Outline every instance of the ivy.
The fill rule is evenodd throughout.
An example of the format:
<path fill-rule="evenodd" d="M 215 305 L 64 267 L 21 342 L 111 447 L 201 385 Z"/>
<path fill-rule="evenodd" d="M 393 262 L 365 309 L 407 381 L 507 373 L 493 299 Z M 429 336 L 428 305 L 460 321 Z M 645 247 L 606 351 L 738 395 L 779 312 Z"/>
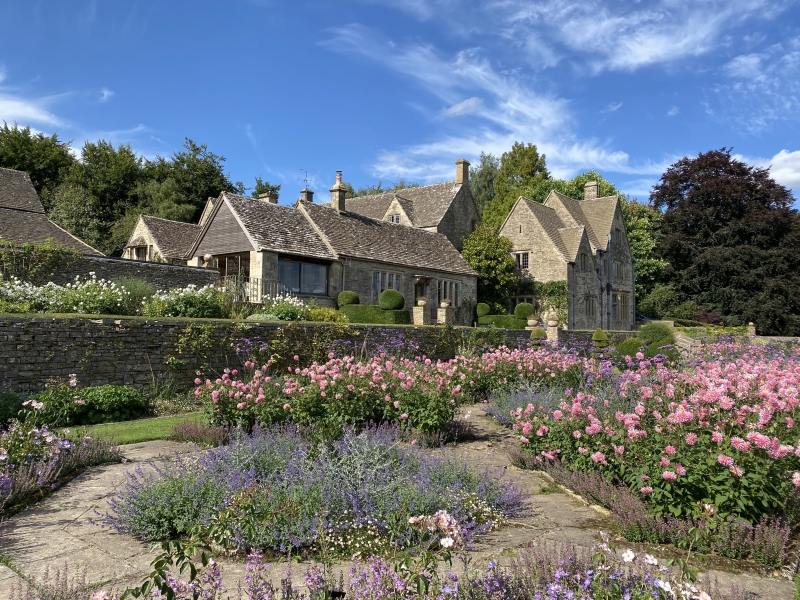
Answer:
<path fill-rule="evenodd" d="M 0 278 L 9 279 L 13 277 L 39 285 L 51 281 L 56 272 L 70 266 L 80 260 L 81 254 L 75 250 L 63 248 L 52 239 L 41 244 L 29 243 L 18 245 L 12 242 L 0 240 Z"/>

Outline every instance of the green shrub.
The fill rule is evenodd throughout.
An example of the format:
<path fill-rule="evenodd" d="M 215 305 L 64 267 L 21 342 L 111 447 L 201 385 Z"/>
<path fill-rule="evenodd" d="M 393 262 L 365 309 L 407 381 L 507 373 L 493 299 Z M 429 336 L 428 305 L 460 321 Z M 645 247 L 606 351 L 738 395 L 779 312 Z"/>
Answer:
<path fill-rule="evenodd" d="M 0 313 L 10 313 L 12 314 L 17 313 L 31 313 L 36 312 L 32 304 L 28 302 L 8 301 L 0 298 Z"/>
<path fill-rule="evenodd" d="M 673 344 L 675 341 L 674 335 L 670 327 L 662 323 L 656 323 L 654 322 L 643 325 L 638 332 L 638 337 L 648 346 L 656 342 L 666 341 L 665 343 Z"/>
<path fill-rule="evenodd" d="M 540 327 L 534 327 L 531 331 L 530 337 L 531 341 L 531 345 L 541 346 L 542 340 L 546 340 L 547 334 L 544 328 Z"/>
<path fill-rule="evenodd" d="M 527 321 L 529 317 L 535 313 L 535 307 L 532 303 L 522 302 L 515 307 L 514 312 L 514 316 L 518 319 Z"/>
<path fill-rule="evenodd" d="M 264 312 L 275 316 L 278 320 L 285 321 L 295 321 L 306 320 L 311 309 L 315 308 L 313 301 L 307 305 L 302 299 L 286 294 L 264 299 Z"/>
<path fill-rule="evenodd" d="M 79 394 L 86 403 L 87 409 L 83 424 L 89 424 L 124 421 L 140 417 L 147 411 L 148 403 L 143 393 L 137 389 L 126 386 L 112 385 L 104 385 L 95 387 L 88 387 Z"/>
<path fill-rule="evenodd" d="M 183 289 L 175 289 L 165 292 L 159 292 L 152 296 L 142 308 L 142 314 L 151 317 L 178 317 L 201 318 L 223 318 L 227 317 L 229 309 L 227 296 L 224 291 L 210 286 L 198 288 L 192 284 Z"/>
<path fill-rule="evenodd" d="M 399 291 L 391 289 L 387 289 L 380 294 L 379 301 L 379 307 L 384 310 L 400 310 L 404 308 L 405 300 L 403 296 Z"/>
<path fill-rule="evenodd" d="M 632 357 L 642 349 L 647 346 L 644 341 L 638 338 L 632 338 L 619 343 L 616 347 L 617 354 L 621 357 L 628 355 Z"/>
<path fill-rule="evenodd" d="M 527 321 L 518 319 L 512 315 L 487 315 L 478 319 L 479 324 L 493 325 L 495 327 L 506 329 L 525 329 L 527 326 Z"/>
<path fill-rule="evenodd" d="M 645 352 L 646 358 L 651 358 L 657 355 L 665 355 L 670 360 L 675 361 L 680 359 L 680 353 L 672 344 L 671 340 L 665 339 L 664 340 L 658 341 L 648 345 Z"/>
<path fill-rule="evenodd" d="M 279 321 L 278 317 L 272 314 L 261 313 L 257 313 L 246 317 L 245 321 L 266 322 L 275 321 Z"/>
<path fill-rule="evenodd" d="M 609 346 L 608 335 L 601 329 L 599 328 L 593 333 L 592 338 L 593 346 L 597 348 L 605 348 Z"/>
<path fill-rule="evenodd" d="M 343 313 L 335 309 L 327 307 L 318 307 L 310 310 L 307 316 L 307 321 L 320 322 L 345 323 L 349 321 L 348 320 L 347 316 Z"/>
<path fill-rule="evenodd" d="M 700 308 L 696 302 L 690 300 L 682 303 L 668 311 L 667 319 L 674 318 L 689 320 L 695 320 L 701 311 Z"/>
<path fill-rule="evenodd" d="M 478 318 L 483 317 L 489 315 L 491 309 L 489 305 L 485 303 L 478 303 L 476 306 L 476 311 Z"/>
<path fill-rule="evenodd" d="M 352 323 L 379 324 L 411 324 L 411 317 L 409 311 L 405 310 L 384 310 L 375 305 L 361 305 L 351 304 L 344 306 L 340 309 Z"/>
<path fill-rule="evenodd" d="M 360 300 L 358 294 L 352 291 L 345 290 L 340 293 L 337 297 L 337 304 L 339 308 L 347 305 L 354 304 L 360 304 Z"/>
<path fill-rule="evenodd" d="M 18 418 L 19 412 L 23 409 L 21 397 L 12 391 L 0 391 L 0 428 L 14 418 Z"/>
<path fill-rule="evenodd" d="M 149 298 L 156 294 L 157 288 L 151 283 L 142 279 L 133 277 L 127 277 L 115 280 L 117 286 L 124 289 L 127 293 L 124 297 L 122 304 L 124 314 L 131 315 L 136 315 L 140 314 L 143 306 Z"/>

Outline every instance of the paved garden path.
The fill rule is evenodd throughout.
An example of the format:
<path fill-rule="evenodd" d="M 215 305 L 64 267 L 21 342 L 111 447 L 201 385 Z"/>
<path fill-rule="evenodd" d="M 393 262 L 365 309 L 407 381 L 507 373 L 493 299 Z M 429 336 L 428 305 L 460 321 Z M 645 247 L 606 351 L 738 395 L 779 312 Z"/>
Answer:
<path fill-rule="evenodd" d="M 47 566 L 52 570 L 69 561 L 71 574 L 86 569 L 87 580 L 91 582 L 114 582 L 117 590 L 137 582 L 150 570 L 151 546 L 92 524 L 88 520 L 106 511 L 107 499 L 125 482 L 125 473 L 136 466 L 154 460 L 169 460 L 177 454 L 194 451 L 191 445 L 158 441 L 123 446 L 126 463 L 91 468 L 42 501 L 0 524 L 0 556 L 5 564 L 0 564 L 0 600 L 8 600 L 13 582 L 19 580 L 18 572 L 27 577 L 41 578 Z M 499 426 L 483 412 L 482 404 L 467 409 L 474 434 L 471 438 L 434 452 L 461 459 L 477 468 L 489 468 L 499 477 L 511 481 L 531 497 L 530 515 L 512 520 L 510 526 L 482 537 L 475 544 L 471 566 L 481 568 L 491 559 L 505 563 L 521 548 L 533 541 L 569 542 L 578 547 L 591 548 L 598 540 L 598 530 L 613 530 L 613 524 L 607 516 L 576 498 L 555 488 L 542 474 L 518 469 L 510 465 L 507 454 L 518 442 L 511 432 Z M 713 562 L 708 574 L 718 579 L 723 589 L 735 584 L 766 599 L 793 599 L 793 583 L 754 571 L 733 573 L 728 562 Z M 221 560 L 227 586 L 232 588 L 243 575 L 242 562 Z M 663 549 L 639 545 L 637 549 L 669 557 Z M 293 567 L 297 580 L 308 565 L 300 564 Z M 275 565 L 276 583 L 287 565 Z M 633 546 L 619 539 L 617 546 L 621 549 Z M 349 564 L 341 564 L 337 570 L 349 568 Z"/>

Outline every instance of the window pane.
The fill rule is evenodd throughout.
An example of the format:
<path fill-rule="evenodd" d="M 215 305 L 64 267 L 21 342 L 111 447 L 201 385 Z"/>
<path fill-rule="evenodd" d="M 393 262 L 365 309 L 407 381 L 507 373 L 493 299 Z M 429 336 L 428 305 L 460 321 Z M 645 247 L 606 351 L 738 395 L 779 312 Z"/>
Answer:
<path fill-rule="evenodd" d="M 398 273 L 398 275 L 395 275 L 395 289 L 399 291 L 401 290 L 401 277 Z"/>
<path fill-rule="evenodd" d="M 454 306 L 458 307 L 459 302 L 459 290 L 460 284 L 456 283 L 455 289 Z"/>
<path fill-rule="evenodd" d="M 279 261 L 278 265 L 279 285 L 279 291 L 283 293 L 289 292 L 294 293 L 298 293 L 300 290 L 300 263 L 284 261 Z"/>
<path fill-rule="evenodd" d="M 314 294 L 323 295 L 327 293 L 327 268 L 325 265 L 307 264 L 302 264 L 302 271 L 301 292 L 307 294 Z"/>
<path fill-rule="evenodd" d="M 381 292 L 385 290 L 386 288 L 386 273 L 382 272 L 380 274 L 381 281 L 380 282 L 380 290 Z"/>
<path fill-rule="evenodd" d="M 379 273 L 373 271 L 373 279 L 372 290 L 373 302 L 378 302 L 379 292 L 378 286 L 379 282 Z"/>
<path fill-rule="evenodd" d="M 388 283 L 387 288 L 390 289 L 394 289 L 394 274 L 390 273 L 388 275 Z"/>

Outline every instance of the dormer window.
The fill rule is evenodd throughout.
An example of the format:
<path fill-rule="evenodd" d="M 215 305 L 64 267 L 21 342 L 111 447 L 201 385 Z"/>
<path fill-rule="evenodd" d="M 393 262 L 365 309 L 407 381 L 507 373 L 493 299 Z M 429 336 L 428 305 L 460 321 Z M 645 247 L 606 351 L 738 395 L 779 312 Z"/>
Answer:
<path fill-rule="evenodd" d="M 392 223 L 399 224 L 400 222 L 400 214 L 392 214 L 388 216 L 388 221 Z"/>

